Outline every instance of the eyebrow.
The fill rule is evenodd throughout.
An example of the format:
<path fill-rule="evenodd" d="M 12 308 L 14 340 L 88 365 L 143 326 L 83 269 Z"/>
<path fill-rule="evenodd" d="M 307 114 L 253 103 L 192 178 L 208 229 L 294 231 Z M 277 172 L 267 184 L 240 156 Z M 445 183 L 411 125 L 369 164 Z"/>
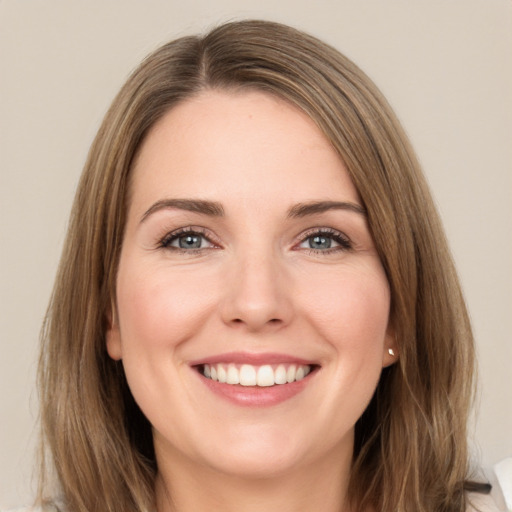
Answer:
<path fill-rule="evenodd" d="M 224 209 L 220 203 L 206 200 L 190 199 L 165 199 L 156 202 L 142 215 L 140 223 L 144 222 L 150 215 L 158 211 L 166 209 L 177 209 L 199 213 L 205 215 L 217 217 L 222 217 L 224 214 Z"/>
<path fill-rule="evenodd" d="M 158 211 L 166 209 L 178 209 L 198 213 L 209 216 L 218 217 L 224 216 L 224 208 L 220 203 L 206 200 L 190 199 L 166 199 L 155 202 L 142 216 L 140 223 L 144 222 L 149 216 Z M 328 201 L 310 201 L 312 202 L 298 203 L 289 209 L 287 215 L 290 218 L 300 218 L 316 214 L 323 213 L 330 210 L 347 210 L 357 213 L 366 217 L 367 213 L 363 207 L 355 203 L 350 202 Z"/>
<path fill-rule="evenodd" d="M 298 218 L 321 213 L 331 210 L 344 210 L 351 211 L 366 217 L 367 213 L 365 208 L 358 204 L 350 202 L 328 201 L 311 201 L 313 202 L 299 203 L 290 208 L 288 212 L 288 218 Z"/>

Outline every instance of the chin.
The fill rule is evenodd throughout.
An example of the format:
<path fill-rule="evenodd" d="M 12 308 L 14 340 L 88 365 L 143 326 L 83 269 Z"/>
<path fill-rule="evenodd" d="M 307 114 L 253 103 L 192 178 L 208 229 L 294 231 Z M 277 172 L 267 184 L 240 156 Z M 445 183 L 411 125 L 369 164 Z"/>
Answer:
<path fill-rule="evenodd" d="M 290 431 L 283 426 L 263 429 L 260 425 L 243 433 L 239 431 L 229 433 L 229 442 L 217 444 L 220 448 L 214 452 L 208 451 L 209 466 L 213 469 L 224 474 L 229 474 L 239 478 L 258 479 L 275 478 L 291 472 L 296 468 L 306 463 L 311 456 L 307 449 L 307 437 L 299 439 L 292 436 Z"/>
<path fill-rule="evenodd" d="M 274 479 L 292 473 L 299 465 L 300 458 L 295 457 L 290 454 L 275 453 L 271 454 L 260 452 L 258 455 L 247 453 L 229 457 L 216 458 L 216 460 L 211 462 L 210 468 L 219 473 L 246 480 L 257 480 Z"/>

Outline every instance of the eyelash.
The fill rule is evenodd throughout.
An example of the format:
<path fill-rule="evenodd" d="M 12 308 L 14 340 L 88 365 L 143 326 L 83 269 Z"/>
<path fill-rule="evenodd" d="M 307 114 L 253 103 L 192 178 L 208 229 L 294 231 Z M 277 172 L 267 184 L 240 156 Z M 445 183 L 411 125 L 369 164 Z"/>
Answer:
<path fill-rule="evenodd" d="M 347 236 L 340 232 L 331 228 L 313 228 L 302 235 L 299 243 L 295 247 L 299 246 L 302 244 L 315 237 L 321 237 L 330 239 L 337 243 L 337 246 L 325 249 L 303 248 L 308 254 L 317 255 L 319 254 L 326 255 L 339 252 L 348 251 L 352 249 L 352 244 L 350 240 Z"/>
<path fill-rule="evenodd" d="M 220 245 L 212 240 L 212 236 L 208 231 L 203 228 L 193 226 L 189 226 L 167 233 L 158 243 L 158 248 L 170 250 L 185 254 L 196 254 L 208 249 L 219 248 Z M 352 244 L 350 240 L 347 236 L 340 232 L 331 228 L 313 228 L 302 234 L 299 242 L 293 246 L 295 250 L 300 250 L 300 245 L 315 237 L 321 237 L 330 239 L 337 243 L 337 246 L 324 249 L 307 248 L 303 248 L 308 254 L 317 255 L 319 254 L 326 255 L 339 252 L 352 250 Z M 201 237 L 214 247 L 208 247 L 190 248 L 188 249 L 171 246 L 171 243 L 186 235 Z"/>
<path fill-rule="evenodd" d="M 205 249 L 218 248 L 218 244 L 213 241 L 211 236 L 208 231 L 202 228 L 193 226 L 185 227 L 166 234 L 158 243 L 158 248 L 170 250 L 186 254 L 196 254 L 205 250 Z M 209 247 L 191 248 L 187 249 L 178 247 L 171 246 L 171 243 L 186 235 L 191 236 L 199 236 L 215 247 Z"/>

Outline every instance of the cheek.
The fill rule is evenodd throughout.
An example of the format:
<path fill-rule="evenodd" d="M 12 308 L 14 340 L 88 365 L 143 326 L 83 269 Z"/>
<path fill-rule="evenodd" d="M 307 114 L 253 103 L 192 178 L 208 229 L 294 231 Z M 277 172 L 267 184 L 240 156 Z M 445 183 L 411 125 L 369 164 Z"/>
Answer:
<path fill-rule="evenodd" d="M 163 269 L 157 269 L 151 272 L 142 272 L 138 274 L 124 272 L 120 269 L 118 281 L 118 311 L 124 349 L 130 344 L 141 348 L 175 346 L 191 337 L 217 300 L 214 292 L 219 286 L 209 286 L 206 276 L 200 279 L 184 272 L 170 272 Z"/>
<path fill-rule="evenodd" d="M 303 330 L 313 328 L 312 335 L 316 335 L 327 349 L 323 366 L 325 386 L 317 403 L 315 413 L 320 420 L 321 430 L 314 434 L 324 440 L 326 451 L 331 442 L 351 430 L 366 408 L 374 393 L 382 370 L 383 351 L 387 333 L 390 299 L 388 282 L 377 261 L 370 266 L 342 266 L 317 273 L 314 280 L 315 286 L 308 287 L 307 300 L 302 301 L 302 317 L 308 319 L 308 324 L 302 324 Z"/>
<path fill-rule="evenodd" d="M 337 351 L 341 350 L 346 353 L 356 353 L 365 354 L 370 358 L 373 354 L 381 360 L 382 354 L 381 349 L 385 339 L 388 326 L 390 299 L 388 282 L 383 272 L 379 267 L 368 269 L 350 269 L 339 274 L 333 273 L 317 280 L 316 286 L 310 288 L 313 292 L 305 295 L 306 301 L 303 307 L 318 329 Z"/>

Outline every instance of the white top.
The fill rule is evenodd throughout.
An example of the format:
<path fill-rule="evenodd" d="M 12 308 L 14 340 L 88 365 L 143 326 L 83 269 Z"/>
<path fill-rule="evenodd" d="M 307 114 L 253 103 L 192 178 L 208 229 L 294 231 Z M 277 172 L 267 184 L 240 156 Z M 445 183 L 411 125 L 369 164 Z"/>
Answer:
<path fill-rule="evenodd" d="M 470 500 L 470 504 L 467 509 L 467 512 L 507 512 L 506 508 L 500 508 L 496 503 L 491 495 L 487 495 L 475 493 L 471 493 L 468 498 Z"/>

